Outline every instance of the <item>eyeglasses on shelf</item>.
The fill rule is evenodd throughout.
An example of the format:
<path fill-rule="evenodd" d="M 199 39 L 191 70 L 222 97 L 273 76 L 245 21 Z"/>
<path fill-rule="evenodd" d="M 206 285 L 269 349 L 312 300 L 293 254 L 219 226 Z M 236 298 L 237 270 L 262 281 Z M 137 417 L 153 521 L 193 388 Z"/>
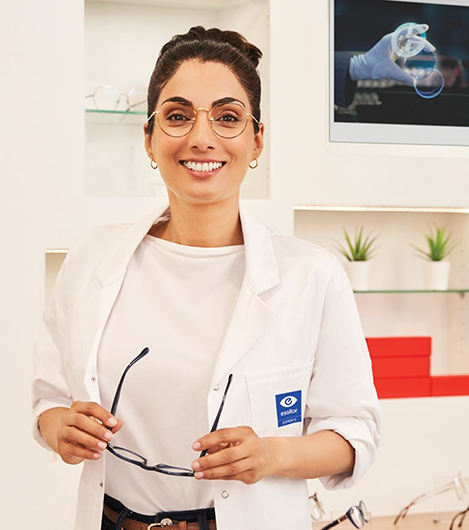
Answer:
<path fill-rule="evenodd" d="M 309 504 L 311 517 L 313 521 L 320 521 L 325 513 L 324 509 L 323 508 L 322 503 L 318 498 L 318 497 L 317 493 L 313 493 L 315 494 L 309 496 Z"/>
<path fill-rule="evenodd" d="M 347 512 L 330 523 L 322 528 L 321 530 L 328 530 L 334 527 L 347 520 L 349 520 L 355 528 L 360 529 L 369 521 L 366 517 L 367 510 L 366 506 L 363 501 L 360 501 L 358 505 L 351 506 Z"/>
<path fill-rule="evenodd" d="M 147 89 L 144 87 L 134 87 L 127 93 L 120 93 L 117 88 L 109 85 L 104 85 L 96 88 L 93 94 L 85 96 L 85 99 L 92 98 L 95 109 L 101 111 L 116 111 L 118 110 L 127 112 L 139 106 L 147 103 Z"/>
<path fill-rule="evenodd" d="M 145 470 L 174 476 L 187 477 L 194 477 L 194 471 L 188 468 L 174 466 L 162 463 L 152 465 L 148 465 L 148 459 L 133 450 L 128 449 L 108 443 L 106 449 L 115 456 L 120 459 L 131 464 L 138 466 Z M 139 355 L 132 360 L 125 369 L 119 381 L 111 407 L 110 413 L 115 417 L 124 381 L 126 376 L 130 369 L 134 365 L 148 354 L 150 350 L 147 346 L 141 351 Z M 233 375 L 230 374 L 223 394 L 220 406 L 210 431 L 211 433 L 217 429 L 220 418 L 226 399 L 227 394 L 230 387 Z M 205 450 L 200 453 L 199 458 L 205 456 L 207 451 Z"/>
<path fill-rule="evenodd" d="M 440 486 L 428 492 L 422 494 L 416 497 L 399 512 L 399 513 L 392 524 L 397 524 L 400 519 L 405 517 L 411 507 L 423 501 L 434 497 L 449 491 L 454 490 L 458 498 L 462 500 L 468 495 L 464 480 L 460 474 L 458 474 L 453 477 L 451 481 Z"/>

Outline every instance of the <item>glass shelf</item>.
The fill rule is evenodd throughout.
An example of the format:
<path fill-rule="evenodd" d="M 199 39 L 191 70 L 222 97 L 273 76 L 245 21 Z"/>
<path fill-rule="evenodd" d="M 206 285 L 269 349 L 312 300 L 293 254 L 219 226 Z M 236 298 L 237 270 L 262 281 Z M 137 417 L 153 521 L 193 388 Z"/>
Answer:
<path fill-rule="evenodd" d="M 469 293 L 469 288 L 465 288 L 463 289 L 434 290 L 414 289 L 392 289 L 372 290 L 368 290 L 364 291 L 360 290 L 355 290 L 354 293 L 359 294 L 422 294 L 440 294 L 455 293 L 462 294 Z"/>
<path fill-rule="evenodd" d="M 146 111 L 113 111 L 107 110 L 85 109 L 86 122 L 96 124 L 113 124 L 136 125 L 143 125 L 146 119 L 147 114 Z"/>

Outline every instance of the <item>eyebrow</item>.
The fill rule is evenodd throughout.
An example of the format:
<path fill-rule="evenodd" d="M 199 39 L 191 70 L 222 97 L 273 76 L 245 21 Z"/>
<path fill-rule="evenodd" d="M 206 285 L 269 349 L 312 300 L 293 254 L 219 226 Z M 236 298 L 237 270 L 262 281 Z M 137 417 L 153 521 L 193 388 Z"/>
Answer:
<path fill-rule="evenodd" d="M 174 96 L 166 99 L 161 103 L 163 104 L 169 102 L 174 102 L 179 103 L 185 106 L 193 108 L 193 102 L 182 97 L 178 96 Z M 214 101 L 211 106 L 212 108 L 218 105 L 221 105 L 236 102 L 240 104 L 245 108 L 245 104 L 242 101 L 232 97 L 225 97 Z"/>

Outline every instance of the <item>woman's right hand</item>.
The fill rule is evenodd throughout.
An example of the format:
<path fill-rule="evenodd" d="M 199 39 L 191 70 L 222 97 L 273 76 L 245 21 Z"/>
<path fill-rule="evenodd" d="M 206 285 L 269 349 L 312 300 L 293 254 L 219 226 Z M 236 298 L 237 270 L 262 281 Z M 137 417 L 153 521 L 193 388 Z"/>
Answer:
<path fill-rule="evenodd" d="M 55 408 L 44 412 L 39 419 L 39 427 L 46 442 L 59 454 L 63 461 L 69 464 L 78 464 L 85 460 L 96 460 L 100 458 L 103 451 L 111 440 L 114 434 L 120 430 L 123 424 L 121 420 L 116 419 L 106 409 L 94 402 L 85 402 L 75 401 L 70 408 Z"/>

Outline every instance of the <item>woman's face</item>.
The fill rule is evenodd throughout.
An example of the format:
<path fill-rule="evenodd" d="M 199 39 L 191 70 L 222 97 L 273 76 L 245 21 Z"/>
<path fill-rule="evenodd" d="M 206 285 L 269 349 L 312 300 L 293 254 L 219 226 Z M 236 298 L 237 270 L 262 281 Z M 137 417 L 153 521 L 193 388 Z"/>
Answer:
<path fill-rule="evenodd" d="M 252 119 L 248 117 L 248 124 L 244 132 L 235 138 L 227 139 L 217 136 L 212 130 L 205 111 L 199 111 L 196 122 L 190 133 L 182 137 L 174 137 L 166 135 L 155 121 L 152 136 L 145 135 L 145 146 L 149 157 L 157 163 L 162 177 L 168 189 L 170 198 L 199 204 L 209 204 L 218 203 L 229 199 L 238 201 L 240 187 L 248 168 L 249 163 L 260 155 L 263 145 L 263 124 L 260 125 L 260 132 L 255 135 Z M 183 63 L 162 90 L 155 110 L 160 110 L 162 104 L 170 98 L 183 98 L 191 103 L 194 109 L 212 109 L 212 103 L 228 97 L 240 101 L 249 114 L 251 111 L 248 96 L 233 72 L 226 66 L 220 63 L 209 62 L 203 63 L 196 60 L 190 60 Z M 206 164 L 209 171 L 197 170 L 197 163 Z"/>

